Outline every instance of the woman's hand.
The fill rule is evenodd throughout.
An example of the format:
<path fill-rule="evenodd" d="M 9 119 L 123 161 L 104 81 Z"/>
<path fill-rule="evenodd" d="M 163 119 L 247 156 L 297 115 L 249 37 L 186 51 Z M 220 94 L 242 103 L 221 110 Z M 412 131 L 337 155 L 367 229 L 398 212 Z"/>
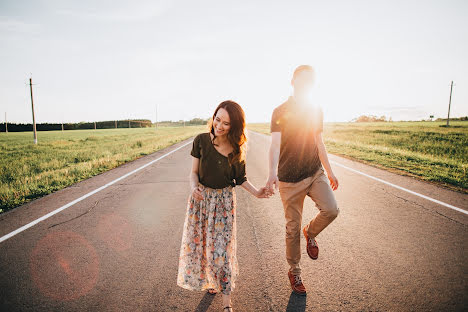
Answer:
<path fill-rule="evenodd" d="M 268 187 L 264 187 L 260 188 L 257 192 L 256 197 L 259 198 L 269 198 L 271 195 L 271 193 Z"/>
<path fill-rule="evenodd" d="M 195 186 L 194 188 L 193 186 L 191 193 L 192 191 L 192 197 L 197 200 L 203 200 L 203 196 L 201 192 L 204 189 L 200 186 Z"/>

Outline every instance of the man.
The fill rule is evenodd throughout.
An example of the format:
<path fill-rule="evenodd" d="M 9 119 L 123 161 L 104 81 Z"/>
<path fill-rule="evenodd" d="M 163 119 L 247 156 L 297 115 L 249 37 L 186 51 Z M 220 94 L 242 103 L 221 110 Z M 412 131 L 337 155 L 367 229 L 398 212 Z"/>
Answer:
<path fill-rule="evenodd" d="M 294 91 L 287 101 L 275 108 L 272 114 L 270 129 L 272 139 L 269 154 L 269 177 L 266 185 L 271 193 L 279 189 L 280 195 L 284 209 L 286 224 L 286 257 L 290 267 L 288 274 L 292 289 L 296 294 L 306 295 L 306 289 L 302 282 L 300 261 L 301 257 L 300 239 L 303 205 L 305 196 L 309 196 L 314 201 L 319 212 L 313 220 L 301 230 L 307 242 L 307 252 L 310 258 L 317 259 L 319 249 L 315 237 L 337 217 L 339 210 L 332 189 L 336 190 L 338 186 L 338 181 L 333 172 L 329 163 L 325 146 L 322 139 L 323 121 L 323 113 L 320 107 L 311 101 L 310 92 L 315 80 L 315 71 L 310 65 L 300 65 L 294 72 L 291 83 Z M 328 176 L 329 184 L 322 165 L 324 166 Z"/>

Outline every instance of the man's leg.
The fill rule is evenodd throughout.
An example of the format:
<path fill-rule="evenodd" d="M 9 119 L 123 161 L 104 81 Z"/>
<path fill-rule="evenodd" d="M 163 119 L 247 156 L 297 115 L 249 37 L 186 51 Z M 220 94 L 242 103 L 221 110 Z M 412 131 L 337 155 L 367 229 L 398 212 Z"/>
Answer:
<path fill-rule="evenodd" d="M 339 209 L 334 195 L 323 169 L 320 168 L 309 189 L 307 194 L 315 203 L 320 212 L 310 221 L 308 229 L 308 236 L 313 239 L 336 218 L 339 213 Z"/>
<path fill-rule="evenodd" d="M 301 256 L 300 239 L 303 205 L 305 197 L 307 193 L 307 189 L 310 184 L 310 179 L 294 183 L 279 182 L 279 190 L 284 209 L 286 224 L 286 255 L 287 261 L 290 266 L 290 272 L 295 275 L 300 275 L 301 271 L 300 262 Z"/>

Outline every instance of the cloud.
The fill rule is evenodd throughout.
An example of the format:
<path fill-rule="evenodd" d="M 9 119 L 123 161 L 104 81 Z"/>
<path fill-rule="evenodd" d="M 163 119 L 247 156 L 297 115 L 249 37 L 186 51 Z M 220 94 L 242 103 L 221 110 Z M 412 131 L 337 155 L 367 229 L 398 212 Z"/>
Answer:
<path fill-rule="evenodd" d="M 74 6 L 75 3 L 71 2 L 65 8 L 64 6 L 60 7 L 61 2 L 57 2 L 58 7 L 54 6 L 56 14 L 70 16 L 77 18 L 85 18 L 99 21 L 110 22 L 121 22 L 144 21 L 160 16 L 174 5 L 175 1 L 163 0 L 157 1 L 140 1 L 137 3 L 126 1 L 111 1 L 97 2 L 93 1 L 88 3 L 88 5 L 83 6 L 81 0 L 78 7 Z"/>
<path fill-rule="evenodd" d="M 39 24 L 31 23 L 27 23 L 15 18 L 10 17 L 0 16 L 0 33 L 5 34 L 13 34 L 17 33 L 26 34 L 38 34 L 42 28 Z"/>

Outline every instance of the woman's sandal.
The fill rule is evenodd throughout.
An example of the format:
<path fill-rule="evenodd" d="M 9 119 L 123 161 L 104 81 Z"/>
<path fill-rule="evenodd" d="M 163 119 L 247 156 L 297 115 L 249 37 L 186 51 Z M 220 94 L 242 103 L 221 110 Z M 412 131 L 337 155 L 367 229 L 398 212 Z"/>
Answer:
<path fill-rule="evenodd" d="M 224 307 L 223 311 L 226 309 L 228 309 L 228 312 L 232 311 L 232 307 L 231 306 L 227 306 L 225 307 Z"/>
<path fill-rule="evenodd" d="M 217 292 L 215 289 L 211 288 L 209 288 L 208 291 L 209 294 L 215 295 Z"/>

